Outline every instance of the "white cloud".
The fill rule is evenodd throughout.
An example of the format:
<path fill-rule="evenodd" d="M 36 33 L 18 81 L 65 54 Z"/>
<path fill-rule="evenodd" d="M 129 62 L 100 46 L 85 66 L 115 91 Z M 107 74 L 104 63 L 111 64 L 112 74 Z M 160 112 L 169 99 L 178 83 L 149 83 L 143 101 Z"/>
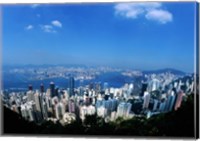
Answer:
<path fill-rule="evenodd" d="M 52 33 L 56 33 L 56 29 L 55 31 L 51 25 L 40 25 L 41 29 L 45 32 Z"/>
<path fill-rule="evenodd" d="M 51 22 L 51 24 L 57 27 L 61 27 L 60 28 L 62 27 L 62 23 L 60 21 L 56 20 L 55 20 Z"/>
<path fill-rule="evenodd" d="M 166 22 L 171 22 L 173 20 L 172 15 L 170 12 L 163 10 L 158 10 L 154 9 L 156 10 L 152 10 L 148 12 L 145 16 L 148 20 L 151 20 L 158 21 L 163 24 L 168 23 Z"/>
<path fill-rule="evenodd" d="M 145 16 L 147 20 L 152 20 L 157 21 L 164 24 L 170 21 L 172 21 L 173 17 L 171 13 L 168 11 L 162 9 L 162 4 L 157 2 L 148 2 L 144 3 L 122 3 L 115 5 L 114 9 L 116 14 L 124 17 L 132 19 L 136 19 L 140 16 Z"/>
<path fill-rule="evenodd" d="M 34 28 L 34 26 L 33 25 L 29 25 L 25 27 L 26 30 L 30 30 Z"/>
<path fill-rule="evenodd" d="M 32 3 L 31 8 L 35 8 L 39 6 L 39 4 L 33 4 Z"/>

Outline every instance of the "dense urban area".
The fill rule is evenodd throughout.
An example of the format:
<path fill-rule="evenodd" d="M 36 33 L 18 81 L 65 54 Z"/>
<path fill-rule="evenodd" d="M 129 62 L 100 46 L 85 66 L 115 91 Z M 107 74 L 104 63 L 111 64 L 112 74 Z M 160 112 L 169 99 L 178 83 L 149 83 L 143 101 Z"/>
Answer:
<path fill-rule="evenodd" d="M 4 114 L 9 113 L 8 109 L 12 110 L 19 119 L 26 123 L 31 123 L 30 127 L 34 125 L 33 132 L 38 133 L 52 133 L 81 134 L 102 134 L 135 135 L 154 135 L 165 136 L 166 133 L 160 133 L 158 126 L 152 126 L 150 130 L 147 133 L 130 130 L 134 127 L 141 128 L 141 125 L 148 130 L 147 124 L 152 120 L 152 125 L 154 124 L 153 121 L 157 124 L 154 120 L 159 117 L 164 122 L 165 118 L 163 115 L 171 114 L 180 110 L 190 100 L 190 104 L 193 104 L 193 100 L 195 88 L 194 83 L 194 75 L 181 73 L 178 71 L 167 69 L 164 71 L 154 71 L 144 72 L 136 70 L 123 70 L 104 67 L 96 68 L 70 67 L 66 67 L 56 66 L 58 67 L 30 68 L 23 68 L 11 69 L 8 73 L 26 73 L 30 75 L 29 79 L 44 80 L 50 77 L 52 78 L 63 77 L 65 78 L 67 86 L 66 88 L 59 88 L 53 81 L 49 82 L 49 86 L 45 88 L 44 84 L 38 84 L 38 89 L 34 88 L 32 84 L 27 85 L 27 88 L 16 92 L 9 90 L 1 91 L 2 99 L 4 107 Z M 124 84 L 120 87 L 115 87 L 111 85 L 105 79 L 105 82 L 95 82 L 95 78 L 106 72 L 120 72 L 121 75 L 130 77 L 131 78 L 141 78 Z M 59 129 L 66 127 L 68 130 L 56 130 L 57 132 L 50 131 L 49 126 L 55 126 L 55 130 L 59 124 Z M 88 84 L 83 84 L 75 85 L 78 80 L 84 81 L 89 79 Z M 35 130 L 39 126 L 47 128 L 43 131 Z M 194 109 L 189 109 L 190 111 L 185 111 L 187 115 L 193 117 L 193 115 L 188 115 L 188 112 L 193 112 Z M 187 125 L 189 129 L 194 125 Z M 74 127 L 78 132 L 73 132 Z M 29 133 L 31 132 L 24 131 L 21 133 Z M 193 136 L 190 130 L 189 136 Z M 147 125 L 143 125 L 145 120 Z M 122 123 L 127 127 L 122 127 Z M 4 115 L 5 120 L 8 119 Z M 5 133 L 7 131 L 5 125 Z M 106 128 L 108 130 L 101 130 Z M 113 129 L 117 130 L 115 133 Z M 103 128 L 100 129 L 101 125 Z"/>

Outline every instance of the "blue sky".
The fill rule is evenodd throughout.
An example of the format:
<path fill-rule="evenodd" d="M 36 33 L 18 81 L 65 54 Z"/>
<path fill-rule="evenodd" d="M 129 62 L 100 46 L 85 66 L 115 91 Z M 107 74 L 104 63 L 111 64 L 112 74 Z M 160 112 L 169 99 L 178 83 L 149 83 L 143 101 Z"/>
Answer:
<path fill-rule="evenodd" d="M 44 5 L 3 5 L 3 64 L 75 64 L 98 65 L 103 65 L 121 67 L 126 67 L 138 69 L 148 69 L 173 68 L 188 72 L 193 72 L 194 64 L 194 35 L 195 3 L 184 2 L 184 3 L 156 3 L 118 3 L 96 4 L 88 4 Z"/>

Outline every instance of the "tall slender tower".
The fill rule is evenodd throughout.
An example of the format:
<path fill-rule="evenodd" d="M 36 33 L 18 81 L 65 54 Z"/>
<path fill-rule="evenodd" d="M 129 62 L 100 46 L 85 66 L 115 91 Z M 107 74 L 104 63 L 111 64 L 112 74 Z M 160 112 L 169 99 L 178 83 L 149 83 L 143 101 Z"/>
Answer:
<path fill-rule="evenodd" d="M 40 86 L 40 92 L 43 93 L 44 93 L 44 85 L 42 83 Z"/>
<path fill-rule="evenodd" d="M 51 97 L 54 97 L 55 95 L 55 86 L 54 82 L 51 82 L 50 85 L 50 93 Z"/>
<path fill-rule="evenodd" d="M 74 95 L 74 78 L 71 76 L 70 75 L 69 82 L 69 93 L 70 97 Z"/>

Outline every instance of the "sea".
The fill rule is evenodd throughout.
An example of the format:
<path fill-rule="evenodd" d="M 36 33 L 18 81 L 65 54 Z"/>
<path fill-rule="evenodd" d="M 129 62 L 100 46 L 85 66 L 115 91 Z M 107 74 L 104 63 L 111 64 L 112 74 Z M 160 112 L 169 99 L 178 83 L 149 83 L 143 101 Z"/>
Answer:
<path fill-rule="evenodd" d="M 3 90 L 12 91 L 25 91 L 28 89 L 28 85 L 30 85 L 30 83 L 33 87 L 33 89 L 39 89 L 41 83 L 44 85 L 45 89 L 49 88 L 49 86 L 50 82 L 54 82 L 56 87 L 60 88 L 64 88 L 64 89 L 68 88 L 69 84 L 68 85 L 69 80 L 65 78 L 51 78 L 43 80 L 32 80 L 26 79 L 29 77 L 18 73 L 14 74 L 6 73 L 4 72 L 2 76 L 2 86 Z M 119 88 L 123 86 L 124 86 L 125 83 L 131 84 L 129 83 L 135 83 L 135 77 L 131 77 L 122 75 L 120 72 L 105 72 L 107 73 L 102 73 L 93 79 L 89 80 L 82 80 L 84 81 L 76 80 L 75 83 L 75 88 L 76 88 L 80 86 L 85 86 L 92 83 L 101 83 L 99 84 L 103 87 L 104 82 L 107 82 L 109 87 Z M 141 78 L 143 77 L 139 78 L 139 79 L 143 79 Z M 138 76 L 137 79 L 138 80 Z"/>

